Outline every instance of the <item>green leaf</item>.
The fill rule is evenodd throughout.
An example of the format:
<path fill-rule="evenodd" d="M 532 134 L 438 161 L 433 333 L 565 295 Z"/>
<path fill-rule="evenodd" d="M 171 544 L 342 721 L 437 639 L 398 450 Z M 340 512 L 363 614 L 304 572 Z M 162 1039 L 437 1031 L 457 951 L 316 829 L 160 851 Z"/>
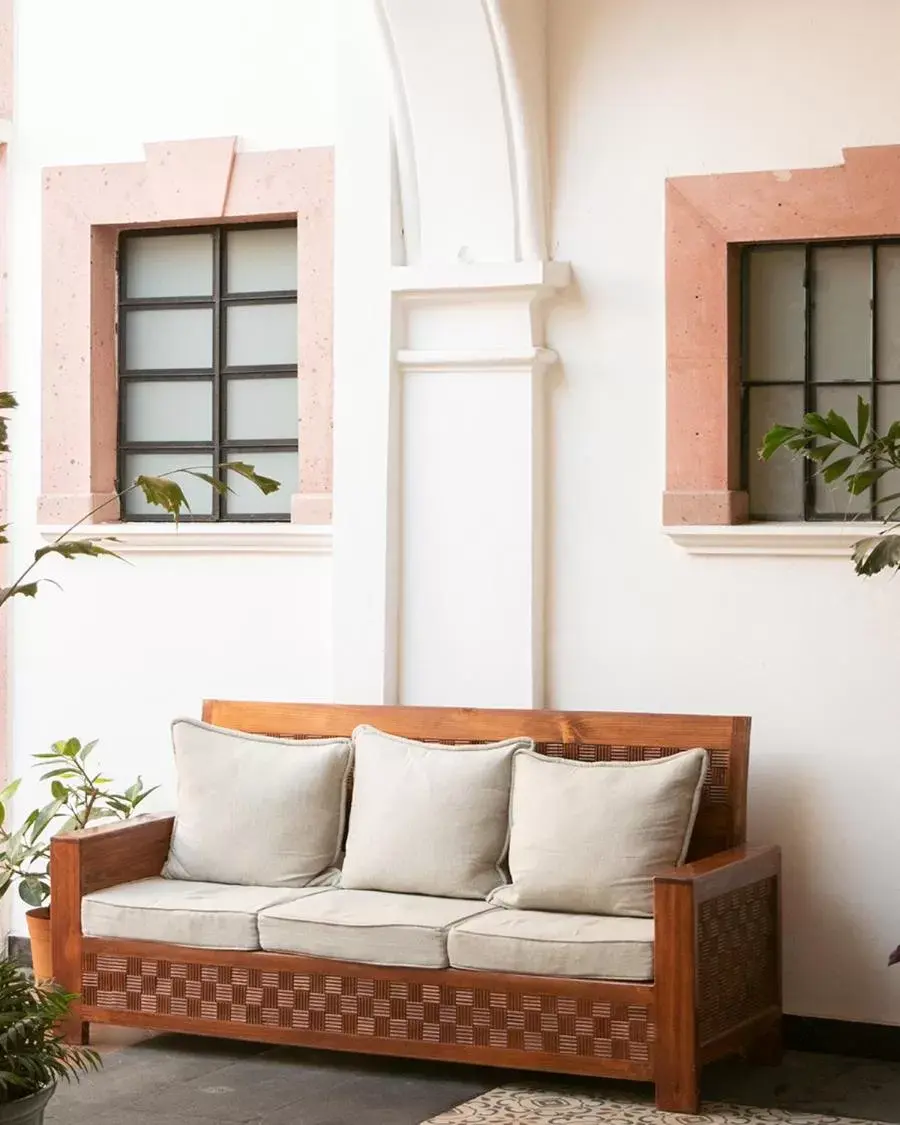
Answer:
<path fill-rule="evenodd" d="M 841 447 L 842 442 L 830 442 L 824 445 L 811 447 L 806 451 L 809 458 L 820 463 L 825 462 L 835 451 Z"/>
<path fill-rule="evenodd" d="M 889 534 L 864 539 L 855 544 L 852 557 L 855 564 L 856 574 L 864 576 L 872 576 L 887 568 L 900 568 L 900 535 Z"/>
<path fill-rule="evenodd" d="M 203 472 L 196 470 L 184 470 L 186 473 L 204 481 L 214 488 L 220 495 L 224 495 L 229 492 L 233 491 L 228 485 L 212 476 Z"/>
<path fill-rule="evenodd" d="M 859 495 L 869 489 L 873 484 L 884 476 L 890 470 L 886 469 L 871 469 L 852 474 L 847 477 L 845 483 L 851 495 Z"/>
<path fill-rule="evenodd" d="M 832 437 L 832 431 L 827 421 L 818 413 L 811 412 L 804 415 L 803 421 L 805 429 L 819 436 L 828 437 Z"/>
<path fill-rule="evenodd" d="M 65 801 L 68 795 L 68 789 L 58 780 L 54 780 L 51 785 L 51 792 L 54 798 L 60 801 Z"/>
<path fill-rule="evenodd" d="M 848 422 L 834 410 L 830 410 L 826 417 L 826 421 L 833 435 L 851 446 L 859 445 Z"/>
<path fill-rule="evenodd" d="M 58 542 L 36 550 L 34 554 L 35 563 L 48 554 L 56 554 L 70 560 L 80 556 L 107 556 L 115 558 L 122 558 L 114 551 L 102 545 L 104 540 L 98 539 L 87 538 L 74 540 Z"/>
<path fill-rule="evenodd" d="M 95 739 L 84 745 L 78 756 L 80 762 L 84 763 L 87 758 L 96 746 L 99 740 Z"/>
<path fill-rule="evenodd" d="M 857 439 L 859 444 L 863 443 L 866 433 L 871 413 L 870 404 L 858 395 L 857 400 Z"/>
<path fill-rule="evenodd" d="M 253 466 L 240 462 L 226 462 L 221 464 L 220 468 L 236 473 L 250 481 L 264 494 L 270 494 L 280 489 L 280 482 L 257 474 Z"/>
<path fill-rule="evenodd" d="M 826 466 L 822 471 L 822 476 L 826 483 L 832 483 L 845 474 L 852 465 L 856 456 L 848 456 L 837 460 Z"/>
<path fill-rule="evenodd" d="M 30 875 L 22 879 L 19 884 L 19 894 L 23 901 L 31 907 L 38 907 L 44 904 L 49 897 L 50 891 L 49 885 L 38 876 Z"/>
<path fill-rule="evenodd" d="M 141 475 L 136 478 L 134 484 L 141 489 L 147 502 L 155 506 L 160 507 L 174 516 L 176 520 L 183 508 L 190 511 L 190 506 L 179 484 L 169 478 Z"/>
<path fill-rule="evenodd" d="M 19 584 L 5 588 L 0 588 L 0 599 L 4 601 L 11 597 L 19 595 L 30 597 L 35 597 L 38 590 L 38 581 Z"/>
<path fill-rule="evenodd" d="M 15 408 L 18 406 L 18 402 L 13 393 L 8 391 L 0 391 L 0 410 L 6 410 Z"/>
<path fill-rule="evenodd" d="M 61 767 L 48 771 L 41 775 L 40 780 L 42 781 L 51 779 L 55 777 L 66 777 L 68 778 L 79 777 L 78 771 L 67 767 Z"/>
<path fill-rule="evenodd" d="M 6 785 L 0 792 L 0 800 L 7 801 L 13 797 L 16 793 L 21 784 L 21 779 L 15 779 Z"/>

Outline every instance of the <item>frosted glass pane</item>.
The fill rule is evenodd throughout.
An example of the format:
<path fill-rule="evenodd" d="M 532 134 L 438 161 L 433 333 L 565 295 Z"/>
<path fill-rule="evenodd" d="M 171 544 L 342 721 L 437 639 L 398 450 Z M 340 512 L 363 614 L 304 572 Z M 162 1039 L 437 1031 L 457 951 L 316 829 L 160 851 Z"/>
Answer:
<path fill-rule="evenodd" d="M 877 387 L 877 428 L 879 433 L 884 434 L 893 422 L 900 421 L 900 385 Z M 878 483 L 877 494 L 883 497 L 900 492 L 900 472 L 890 472 Z M 877 511 L 878 516 L 886 516 L 899 501 L 895 500 L 886 505 L 882 505 Z"/>
<path fill-rule="evenodd" d="M 176 297 L 185 296 L 211 296 L 213 291 L 213 246 L 211 233 L 200 233 L 128 238 L 125 244 L 125 291 L 128 298 Z"/>
<path fill-rule="evenodd" d="M 297 290 L 297 232 L 295 227 L 231 231 L 226 234 L 226 266 L 227 288 L 230 293 L 242 293 L 293 290 Z"/>
<path fill-rule="evenodd" d="M 853 497 L 842 482 L 836 482 L 832 485 L 826 484 L 818 474 L 815 480 L 814 502 L 817 514 L 830 515 L 867 515 L 870 507 L 870 495 L 866 493 Z M 866 385 L 859 386 L 821 387 L 816 389 L 813 406 L 818 413 L 826 414 L 832 409 L 845 418 L 855 433 L 857 414 L 857 400 L 860 396 L 868 402 L 872 401 L 870 387 Z"/>
<path fill-rule="evenodd" d="M 212 437 L 212 383 L 186 380 L 177 382 L 167 381 L 128 382 L 124 388 L 125 437 L 128 442 L 210 441 Z"/>
<path fill-rule="evenodd" d="M 275 439 L 296 440 L 298 431 L 298 386 L 296 377 L 281 379 L 228 379 L 226 392 L 227 438 L 236 440 Z"/>
<path fill-rule="evenodd" d="M 297 303 L 290 303 L 229 306 L 226 315 L 227 345 L 226 362 L 228 366 L 243 366 L 288 365 L 297 363 Z"/>
<path fill-rule="evenodd" d="M 804 377 L 805 353 L 805 248 L 792 246 L 783 248 L 757 248 L 750 252 L 749 271 L 747 362 L 746 379 L 753 381 L 802 381 Z"/>
<path fill-rule="evenodd" d="M 233 492 L 229 493 L 225 502 L 228 513 L 232 515 L 262 514 L 281 515 L 289 514 L 292 495 L 297 491 L 298 479 L 298 452 L 252 451 L 227 454 L 227 460 L 241 461 L 253 465 L 257 473 L 279 481 L 281 486 L 276 492 L 265 495 L 249 481 L 233 473 L 228 473 L 225 478 Z"/>
<path fill-rule="evenodd" d="M 158 370 L 203 369 L 212 367 L 213 341 L 213 318 L 212 309 L 152 309 L 128 310 L 125 314 L 125 362 L 127 370 Z"/>
<path fill-rule="evenodd" d="M 900 245 L 886 245 L 878 248 L 877 299 L 877 348 L 878 376 L 882 379 L 900 379 Z"/>
<path fill-rule="evenodd" d="M 871 328 L 871 268 L 870 249 L 864 246 L 814 248 L 812 252 L 812 273 L 814 306 L 812 312 L 813 378 L 821 381 L 870 379 Z"/>
<path fill-rule="evenodd" d="M 795 424 L 803 414 L 803 387 L 777 387 L 752 387 L 747 389 L 748 427 L 748 482 L 751 516 L 760 519 L 803 519 L 803 469 L 801 459 L 785 450 L 766 463 L 759 459 L 758 452 L 765 434 L 774 424 Z"/>
<path fill-rule="evenodd" d="M 128 485 L 139 475 L 158 476 L 179 468 L 190 468 L 212 474 L 212 455 L 204 453 L 186 452 L 141 453 L 128 454 L 125 458 L 123 485 Z M 209 484 L 186 474 L 178 474 L 175 479 L 182 489 L 191 507 L 191 515 L 210 515 L 212 511 L 212 489 Z M 124 498 L 125 517 L 164 514 L 162 509 L 149 504 L 145 499 L 141 490 L 137 489 Z"/>

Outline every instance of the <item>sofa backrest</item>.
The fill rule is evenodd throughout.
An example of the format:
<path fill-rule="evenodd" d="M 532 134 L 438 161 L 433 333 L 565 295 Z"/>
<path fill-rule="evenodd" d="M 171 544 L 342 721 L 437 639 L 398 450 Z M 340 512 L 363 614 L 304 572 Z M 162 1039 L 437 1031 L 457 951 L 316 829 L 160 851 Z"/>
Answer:
<path fill-rule="evenodd" d="M 298 738 L 347 737 L 358 724 L 369 724 L 389 733 L 418 740 L 463 743 L 494 741 L 519 735 L 532 737 L 541 753 L 589 762 L 598 760 L 637 761 L 656 758 L 699 746 L 709 750 L 710 764 L 688 858 L 699 859 L 745 842 L 747 778 L 750 718 L 737 717 L 574 711 L 368 706 L 206 700 L 203 705 L 203 719 L 211 724 L 249 733 Z"/>

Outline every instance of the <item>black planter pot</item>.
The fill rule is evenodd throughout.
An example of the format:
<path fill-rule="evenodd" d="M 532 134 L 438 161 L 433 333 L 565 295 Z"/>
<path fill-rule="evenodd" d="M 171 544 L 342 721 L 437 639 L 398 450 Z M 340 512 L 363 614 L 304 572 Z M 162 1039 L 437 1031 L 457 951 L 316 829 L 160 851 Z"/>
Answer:
<path fill-rule="evenodd" d="M 42 1125 L 46 1106 L 55 1091 L 55 1086 L 51 1085 L 31 1095 L 6 1103 L 0 1104 L 0 1125 Z"/>

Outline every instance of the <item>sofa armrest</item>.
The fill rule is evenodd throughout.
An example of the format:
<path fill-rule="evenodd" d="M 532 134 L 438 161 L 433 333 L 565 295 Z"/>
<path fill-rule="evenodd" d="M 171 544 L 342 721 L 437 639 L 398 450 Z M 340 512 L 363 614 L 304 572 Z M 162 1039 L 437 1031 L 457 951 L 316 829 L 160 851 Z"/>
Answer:
<path fill-rule="evenodd" d="M 730 891 L 756 883 L 760 880 L 779 876 L 780 870 L 780 848 L 776 846 L 749 846 L 743 845 L 703 859 L 667 870 L 656 877 L 655 885 L 688 885 L 693 888 L 694 901 L 698 903 L 717 897 Z"/>
<path fill-rule="evenodd" d="M 80 896 L 115 884 L 160 875 L 167 857 L 174 819 L 172 814 L 145 814 L 127 820 L 90 827 L 84 830 L 56 835 L 51 842 L 51 887 L 54 904 L 64 884 L 74 884 Z"/>
<path fill-rule="evenodd" d="M 655 950 L 658 1035 L 667 1048 L 659 1053 L 673 1073 L 665 1075 L 666 1081 L 687 1090 L 704 1062 L 737 1049 L 749 1049 L 755 1041 L 777 1029 L 781 1012 L 780 919 L 780 848 L 743 846 L 661 873 L 654 882 Z"/>

